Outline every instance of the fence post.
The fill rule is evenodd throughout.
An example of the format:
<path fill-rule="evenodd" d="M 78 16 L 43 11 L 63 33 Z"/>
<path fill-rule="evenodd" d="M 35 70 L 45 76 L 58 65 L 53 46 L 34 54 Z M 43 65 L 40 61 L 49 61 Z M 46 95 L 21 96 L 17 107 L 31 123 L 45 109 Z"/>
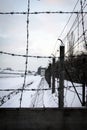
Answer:
<path fill-rule="evenodd" d="M 53 60 L 52 73 L 52 93 L 55 93 L 55 58 L 54 56 Z"/>
<path fill-rule="evenodd" d="M 49 77 L 48 75 L 49 79 L 49 88 L 51 88 L 51 63 L 49 63 Z"/>
<path fill-rule="evenodd" d="M 61 46 L 60 47 L 60 66 L 59 79 L 59 108 L 63 108 L 64 106 L 64 51 L 65 47 L 63 45 Z"/>

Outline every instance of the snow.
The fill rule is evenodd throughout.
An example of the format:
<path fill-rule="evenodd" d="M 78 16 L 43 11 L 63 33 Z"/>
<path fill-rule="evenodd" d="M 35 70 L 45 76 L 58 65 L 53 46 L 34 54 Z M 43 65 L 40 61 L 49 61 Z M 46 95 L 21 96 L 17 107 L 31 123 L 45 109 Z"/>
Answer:
<path fill-rule="evenodd" d="M 21 107 L 32 108 L 32 107 L 37 108 L 52 107 L 58 107 L 58 91 L 57 87 L 59 84 L 56 79 L 56 90 L 54 94 L 53 95 L 50 88 L 49 90 L 49 87 L 44 77 L 42 77 L 39 75 L 36 76 L 32 75 L 27 75 L 26 80 L 25 90 L 24 89 L 23 94 Z M 0 108 L 19 108 L 20 104 L 21 91 L 17 90 L 13 90 L 15 91 L 0 91 L 0 104 L 3 98 L 4 103 L 1 104 Z M 64 106 L 67 107 L 81 107 L 81 104 L 77 96 L 73 87 L 72 86 L 71 82 L 65 80 L 64 82 L 64 86 L 67 88 L 64 88 Z M 7 77 L 0 78 L 0 89 L 21 89 L 23 87 L 24 77 L 19 77 L 15 76 L 17 77 L 11 77 L 5 78 Z M 76 84 L 75 82 L 74 86 L 75 85 L 77 90 L 80 94 L 81 99 L 82 97 L 82 93 L 81 84 Z M 46 90 L 40 90 L 41 89 L 48 89 Z M 26 90 L 27 89 L 29 89 L 29 91 Z M 35 89 L 36 91 L 33 90 Z M 38 88 L 39 90 L 37 90 Z M 72 87 L 69 87 L 70 86 Z"/>

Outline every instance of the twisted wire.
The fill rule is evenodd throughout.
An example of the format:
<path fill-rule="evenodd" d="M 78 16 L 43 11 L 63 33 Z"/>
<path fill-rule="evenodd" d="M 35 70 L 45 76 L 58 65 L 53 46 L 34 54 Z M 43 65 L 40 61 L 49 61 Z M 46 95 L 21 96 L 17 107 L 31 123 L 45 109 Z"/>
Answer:
<path fill-rule="evenodd" d="M 26 88 L 25 87 L 26 81 L 27 72 L 28 62 L 28 51 L 29 37 L 29 18 L 30 4 L 30 0 L 28 0 L 28 7 L 27 20 L 27 41 L 26 50 L 26 54 L 27 58 L 26 56 L 25 66 L 25 70 L 24 81 L 22 89 Z M 23 94 L 23 90 L 21 91 L 20 104 L 20 109 L 21 107 L 22 100 Z"/>
<path fill-rule="evenodd" d="M 42 11 L 40 12 L 0 12 L 0 15 L 28 15 L 26 14 L 30 15 L 28 14 L 35 14 L 33 15 L 40 14 L 76 14 L 87 13 L 87 11 L 82 12 L 80 11 Z"/>
<path fill-rule="evenodd" d="M 87 49 L 87 47 L 86 38 L 84 37 L 86 37 L 85 34 L 84 22 L 83 11 L 83 7 L 82 0 L 80 2 L 81 6 L 81 10 L 82 14 L 81 12 L 82 18 L 82 24 L 83 32 L 83 36 L 85 44 L 85 48 Z"/>
<path fill-rule="evenodd" d="M 0 50 L 0 54 L 8 55 L 13 56 L 24 57 L 24 58 L 28 57 L 33 58 L 54 58 L 51 56 L 39 56 L 27 55 L 23 55 L 12 53 L 1 51 Z M 57 56 L 56 58 L 58 58 Z"/>

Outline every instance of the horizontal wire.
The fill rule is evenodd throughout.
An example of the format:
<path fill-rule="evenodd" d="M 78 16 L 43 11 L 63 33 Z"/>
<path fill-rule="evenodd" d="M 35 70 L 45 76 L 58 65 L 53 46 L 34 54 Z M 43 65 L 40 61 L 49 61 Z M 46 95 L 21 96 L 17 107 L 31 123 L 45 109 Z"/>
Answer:
<path fill-rule="evenodd" d="M 49 89 L 0 89 L 0 91 L 15 91 L 13 90 L 18 91 L 40 91 L 47 90 L 51 90 L 51 88 L 47 88 Z"/>
<path fill-rule="evenodd" d="M 0 54 L 8 55 L 13 56 L 23 57 L 26 58 L 24 57 L 37 58 L 52 58 L 50 59 L 54 58 L 51 56 L 35 56 L 27 55 L 29 56 L 17 54 L 5 52 L 4 51 L 0 51 Z M 66 56 L 66 55 L 68 52 L 68 50 L 65 54 L 65 55 L 66 59 L 68 56 Z M 79 36 L 79 38 L 76 42 L 77 44 L 78 40 L 82 37 L 82 34 L 80 38 Z M 54 57 L 56 58 L 61 58 L 59 57 Z M 78 56 L 74 56 L 72 57 L 76 57 Z M 76 47 L 76 46 L 75 45 L 75 47 Z M 74 48 L 74 47 L 73 46 L 73 48 Z M 71 49 L 72 49 L 72 48 L 71 47 Z"/>
<path fill-rule="evenodd" d="M 2 51 L 0 51 L 0 54 L 3 54 L 13 56 L 23 57 L 27 58 L 25 57 L 37 58 L 54 58 L 51 56 L 35 56 L 27 55 L 23 55 L 11 53 L 6 52 Z M 57 58 L 59 57 L 54 57 Z"/>
<path fill-rule="evenodd" d="M 23 75 L 25 73 L 21 73 L 19 72 L 20 73 L 11 72 L 13 73 L 9 72 L 0 72 L 0 74 L 6 74 L 17 75 Z"/>
<path fill-rule="evenodd" d="M 52 90 L 52 88 L 46 88 L 42 89 L 38 88 L 39 89 L 0 89 L 0 91 L 15 91 L 13 90 L 18 91 L 23 91 L 21 90 L 26 91 L 41 91 L 48 90 Z M 68 86 L 68 88 L 67 87 L 63 87 L 69 89 L 68 90 L 72 87 L 74 86 L 72 86 Z M 80 84 L 79 86 L 75 86 L 76 87 L 82 87 Z M 58 88 L 54 88 L 57 90 L 58 90 Z M 73 92 L 75 92 L 74 90 Z"/>
<path fill-rule="evenodd" d="M 13 89 L 12 92 L 11 91 L 8 95 L 4 95 L 0 100 L 0 106 L 1 106 L 5 103 L 10 99 L 10 96 L 13 96 L 14 93 L 15 95 L 19 93 L 19 90 L 20 89 L 21 89 L 22 92 L 22 88 L 20 88 L 19 89 Z M 33 81 L 30 82 L 30 83 L 25 86 L 26 87 L 28 87 L 33 84 Z M 10 90 L 8 89 L 7 89 L 8 91 Z"/>
<path fill-rule="evenodd" d="M 32 14 L 76 14 L 87 13 L 87 11 L 82 12 L 80 11 L 81 12 L 77 11 L 73 11 L 75 12 L 69 11 L 70 12 L 66 11 L 44 11 L 40 12 L 28 12 L 30 13 L 26 12 L 0 12 L 0 15 L 18 15 L 16 14 L 20 15 L 23 14 L 21 15 Z"/>

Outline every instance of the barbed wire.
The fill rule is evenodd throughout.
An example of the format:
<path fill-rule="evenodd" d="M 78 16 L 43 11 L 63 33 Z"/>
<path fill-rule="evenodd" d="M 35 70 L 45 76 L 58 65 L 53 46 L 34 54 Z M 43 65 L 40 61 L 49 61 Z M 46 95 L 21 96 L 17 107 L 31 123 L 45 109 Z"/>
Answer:
<path fill-rule="evenodd" d="M 28 87 L 33 84 L 33 81 L 27 84 L 26 86 L 26 90 L 25 88 L 23 89 L 22 88 L 16 89 L 0 89 L 1 93 L 2 91 L 6 92 L 5 91 L 7 92 L 12 91 L 7 95 L 3 96 L 0 100 L 0 106 L 1 106 L 9 100 L 12 99 L 10 98 L 14 96 L 12 95 L 15 95 L 19 93 L 23 90 L 23 91 L 35 91 L 37 92 L 33 95 L 35 95 L 34 100 L 32 104 L 33 104 L 33 107 L 35 107 L 35 103 L 37 98 L 38 95 L 39 97 L 39 91 L 44 91 L 42 92 L 46 91 L 50 91 L 53 89 L 51 88 L 42 88 L 42 83 L 43 79 L 42 78 L 38 86 L 39 87 L 32 89 L 34 88 L 30 89 L 32 88 L 28 89 L 27 88 Z M 75 93 L 75 91 L 69 89 L 73 86 L 68 86 L 68 89 L 67 87 L 63 87 L 70 91 Z M 53 97 L 53 95 L 50 96 L 54 99 L 52 100 L 55 100 Z M 79 92 L 78 94 L 82 96 L 81 92 L 80 94 Z M 44 102 L 42 101 L 43 102 L 43 106 L 45 107 Z M 57 90 L 58 90 L 58 88 L 54 88 Z M 43 94 L 42 97 L 43 98 L 44 92 Z M 54 102 L 58 103 L 56 101 Z M 76 87 L 78 87 L 77 85 Z M 42 99 L 43 101 L 44 99 Z M 79 87 L 80 87 L 80 86 L 79 85 Z"/>
<path fill-rule="evenodd" d="M 74 26 L 76 25 L 73 23 L 73 24 L 67 34 L 69 34 L 72 30 L 73 29 L 73 33 L 78 28 L 78 25 L 80 25 L 80 23 L 82 22 L 82 17 L 81 20 L 79 20 L 78 25 L 73 29 Z M 67 38 L 67 35 L 63 38 L 63 41 Z M 85 18 L 85 17 L 87 14 L 84 14 L 84 16 L 83 16 Z M 76 17 L 76 19 L 75 20 L 78 18 Z M 75 21 L 74 21 L 75 22 Z"/>
<path fill-rule="evenodd" d="M 82 13 L 82 17 L 81 20 L 79 21 L 79 24 L 82 22 L 82 29 L 83 29 L 83 32 L 82 35 L 80 35 L 77 40 L 71 48 L 69 48 L 69 50 L 65 53 L 65 56 L 70 50 L 75 49 L 82 42 L 84 41 L 85 42 L 85 47 L 87 50 L 86 35 L 85 36 L 87 30 L 85 30 L 85 28 L 84 28 L 84 18 L 86 16 L 86 14 L 83 15 L 83 13 Z M 84 9 L 83 5 L 82 5 L 82 0 L 80 1 L 80 4 L 81 4 L 81 12 L 83 12 L 83 9 Z M 84 40 L 81 41 L 80 43 L 78 41 L 79 41 L 83 36 Z M 78 26 L 78 24 L 73 31 L 75 31 Z M 85 7 L 87 6 L 87 3 Z M 67 34 L 65 38 L 67 37 Z M 70 32 L 70 29 L 69 32 Z M 78 43 L 77 42 L 78 42 Z M 77 45 L 76 45 L 77 44 Z"/>
<path fill-rule="evenodd" d="M 43 86 L 44 87 L 43 81 L 44 83 L 44 78 L 41 78 L 41 80 L 38 86 L 39 87 L 32 89 L 34 88 L 30 89 L 32 88 L 28 89 L 26 88 L 33 84 L 33 81 L 32 81 L 25 86 L 25 88 L 21 87 L 23 88 L 13 89 L 0 89 L 1 93 L 3 90 L 3 92 L 7 91 L 6 92 L 12 91 L 7 95 L 4 95 L 0 100 L 0 106 L 1 106 L 9 100 L 10 100 L 12 95 L 15 94 L 13 95 L 20 93 L 22 91 L 36 91 L 35 95 L 36 93 L 36 95 L 34 99 L 35 99 L 33 104 L 35 104 L 39 91 L 47 91 L 51 90 L 51 88 L 42 88 L 42 84 Z M 42 98 L 43 98 L 44 93 L 43 92 Z M 45 106 L 43 101 L 43 103 L 44 108 Z M 42 99 L 42 100 L 43 100 L 44 99 Z"/>
<path fill-rule="evenodd" d="M 69 29 L 69 32 L 66 34 L 66 36 L 63 38 L 63 43 L 66 38 L 67 38 L 67 34 L 69 34 L 72 30 L 73 29 L 73 32 L 78 28 L 78 26 L 80 26 L 80 23 L 82 22 L 82 18 L 79 21 L 77 21 L 78 22 L 78 25 L 73 29 L 73 26 L 75 26 L 74 22 L 70 29 Z M 74 46 L 75 46 L 75 44 L 77 44 L 76 46 L 78 46 L 79 45 L 79 41 L 83 37 L 83 33 L 82 33 L 81 37 L 79 36 L 79 33 L 78 33 L 78 38 L 77 41 L 74 43 L 74 45 L 71 47 L 71 49 L 68 50 L 66 53 L 69 52 L 72 49 L 76 48 Z M 83 15 L 83 18 L 85 18 L 87 14 L 85 14 Z M 87 5 L 87 3 L 86 6 L 83 7 L 84 10 Z M 80 16 L 76 17 L 77 20 Z M 86 33 L 87 30 L 84 30 L 84 32 Z M 78 42 L 78 44 L 77 43 Z M 74 21 L 75 22 L 75 21 Z M 83 41 L 83 40 L 82 40 Z M 80 43 L 81 43 L 81 42 Z"/>
<path fill-rule="evenodd" d="M 38 89 L 32 89 L 34 88 L 30 89 L 0 89 L 0 91 L 15 91 L 13 90 L 18 91 L 23 91 L 21 90 L 26 91 L 44 91 L 51 90 L 51 88 L 46 88 L 40 89 L 42 88 Z"/>
<path fill-rule="evenodd" d="M 26 29 L 27 27 L 27 38 L 26 51 L 26 57 L 27 55 L 25 63 L 25 68 L 24 81 L 23 86 L 21 92 L 20 103 L 20 107 L 21 109 L 21 105 L 23 96 L 23 89 L 25 88 L 26 80 L 27 73 L 28 63 L 28 53 L 29 39 L 29 19 L 30 5 L 30 0 L 28 0 L 28 5 L 27 12 L 28 10 L 27 15 L 27 24 Z"/>
<path fill-rule="evenodd" d="M 52 90 L 52 88 L 42 88 L 44 89 L 40 88 L 35 89 L 31 88 L 33 89 L 0 89 L 0 91 L 12 91 L 16 90 L 17 92 L 17 90 L 22 91 L 20 90 L 29 91 L 42 91 L 46 90 L 44 91 L 48 90 Z M 70 86 L 66 87 L 63 88 L 67 88 L 69 91 L 71 87 L 72 87 L 74 86 Z M 27 83 L 26 87 L 32 84 L 34 82 L 32 82 L 28 84 Z M 82 85 L 76 86 L 75 84 L 75 87 L 82 87 Z M 57 90 L 58 90 L 58 88 L 54 88 Z M 70 90 L 73 92 L 76 92 L 74 91 Z M 80 93 L 79 92 L 79 94 L 80 94 Z"/>
<path fill-rule="evenodd" d="M 71 27 L 69 31 L 68 32 L 69 34 L 72 29 L 74 25 L 75 26 L 76 19 L 78 23 L 79 25 L 82 21 L 82 17 L 81 20 L 78 22 L 78 18 L 80 15 L 78 13 L 77 15 L 79 15 L 77 18 L 77 16 L 76 17 L 76 18 Z M 85 9 L 87 5 L 87 3 L 85 6 L 85 2 L 87 1 L 84 1 L 83 5 L 83 9 Z M 75 31 L 78 26 L 78 24 L 75 29 L 72 31 Z M 85 13 L 83 16 L 83 19 L 86 15 Z M 65 37 L 63 40 L 64 42 Z M 79 12 L 81 10 L 80 8 Z M 67 35 L 66 36 L 67 38 Z"/>
<path fill-rule="evenodd" d="M 73 14 L 73 13 L 69 16 L 69 17 L 64 27 L 58 37 L 55 43 L 53 51 L 54 52 L 55 47 L 59 38 L 61 37 L 67 26 Z M 77 0 L 77 1 L 72 11 L 73 12 L 74 12 L 75 9 L 79 1 L 80 0 Z"/>
<path fill-rule="evenodd" d="M 8 55 L 11 56 L 16 57 L 14 56 L 22 57 L 26 58 L 27 57 L 40 59 L 38 58 L 47 58 L 52 59 L 54 57 L 52 56 L 36 56 L 30 55 L 26 56 L 28 55 L 23 55 L 12 53 L 1 51 L 0 50 L 0 54 Z M 79 39 L 78 38 L 76 42 L 77 44 L 78 40 L 81 40 L 80 39 L 82 36 L 82 34 L 79 38 Z M 54 58 L 61 58 L 59 57 L 55 56 L 57 57 Z M 64 56 L 67 58 L 69 56 Z M 69 49 L 68 51 L 65 53 L 68 53 Z M 72 57 L 76 57 L 78 56 L 74 56 Z M 83 39 L 81 42 L 84 41 Z M 85 33 L 87 31 L 86 29 Z M 86 38 L 87 40 L 87 37 Z"/>
<path fill-rule="evenodd" d="M 28 61 L 28 57 L 37 58 L 54 58 L 50 56 L 30 56 L 28 55 L 28 51 L 29 37 L 29 28 L 28 30 L 29 26 L 29 15 L 32 14 L 83 14 L 81 15 L 86 14 L 87 14 L 86 10 L 85 12 L 81 11 L 82 12 L 76 11 L 70 12 L 64 11 L 66 12 L 62 11 L 52 11 L 38 12 L 30 12 L 30 0 L 28 0 L 28 11 L 26 12 L 0 12 L 0 15 L 11 15 L 20 14 L 27 15 L 27 40 L 26 51 L 26 55 L 22 55 L 10 53 L 6 52 L 0 51 L 0 54 L 4 54 L 14 56 L 19 56 L 27 58 L 26 59 L 25 66 L 24 81 L 23 85 L 21 89 L 0 89 L 0 91 L 19 91 L 17 92 L 21 91 L 20 104 L 20 108 L 21 106 L 23 94 L 23 91 L 38 91 L 36 92 L 41 91 L 51 90 L 51 88 L 48 88 L 44 89 L 46 88 L 40 89 L 42 88 L 34 89 L 25 89 L 26 80 L 27 70 Z M 7 96 L 8 98 L 9 100 L 9 95 Z M 57 88 L 56 88 L 54 89 L 59 89 Z M 84 36 L 84 31 L 83 34 Z M 75 91 L 74 92 L 75 94 Z"/>
<path fill-rule="evenodd" d="M 85 44 L 85 48 L 87 49 L 87 46 L 85 33 L 84 23 L 83 10 L 82 0 L 80 0 L 81 8 L 81 10 L 82 14 L 81 12 L 82 18 L 82 24 L 83 32 L 83 36 Z"/>
<path fill-rule="evenodd" d="M 9 100 L 10 100 L 12 95 L 12 98 L 14 94 L 15 95 L 22 91 L 24 89 L 20 87 L 19 89 L 3 89 L 5 90 L 1 89 L 0 88 L 1 92 L 3 91 L 10 92 L 9 94 L 8 95 L 4 95 L 0 100 L 0 106 L 1 106 Z M 33 84 L 33 81 L 32 81 L 25 86 L 26 87 L 28 87 Z M 11 92 L 9 91 L 13 91 Z"/>
<path fill-rule="evenodd" d="M 0 15 L 18 15 L 16 14 L 21 15 L 33 14 L 37 15 L 35 14 L 76 14 L 87 13 L 87 11 L 82 12 L 76 11 L 71 12 L 73 11 L 42 11 L 40 12 L 0 12 Z"/>
<path fill-rule="evenodd" d="M 82 41 L 78 43 L 79 40 L 83 37 L 83 33 L 82 33 L 74 44 L 70 49 L 69 47 L 69 50 L 65 53 L 65 57 L 66 55 L 70 50 L 75 49 L 78 45 L 84 41 L 83 39 Z M 85 32 L 87 31 L 86 29 Z M 85 36 L 85 38 L 86 38 L 86 37 Z"/>
<path fill-rule="evenodd" d="M 80 27 L 79 23 L 80 19 L 79 21 L 80 18 L 78 13 L 77 16 L 77 37 L 79 38 L 80 33 L 79 32 L 80 29 L 78 28 Z M 78 41 L 78 51 L 79 49 L 79 39 Z"/>
<path fill-rule="evenodd" d="M 58 37 L 58 38 L 55 44 L 54 49 L 56 45 L 58 40 L 62 35 L 66 28 L 73 14 L 72 13 L 68 20 L 62 31 Z M 74 26 L 75 26 L 74 22 L 75 23 L 77 19 L 77 15 L 76 18 L 71 27 L 69 31 L 63 39 L 62 41 L 65 42 L 63 41 L 67 38 L 67 34 L 70 33 L 73 27 Z M 77 12 L 82 12 L 81 14 L 83 15 L 83 19 L 86 15 L 86 14 L 87 13 L 83 14 L 83 11 L 81 9 Z M 83 10 L 86 8 L 87 4 L 84 3 L 87 1 L 84 1 L 83 6 Z M 75 6 L 73 10 L 74 12 L 74 9 L 75 9 L 77 5 L 79 0 L 78 0 Z M 77 25 L 73 31 L 75 31 L 78 27 L 78 25 Z M 78 24 L 80 24 L 82 21 L 82 17 L 81 19 Z M 78 14 L 76 14 L 80 16 L 79 17 L 81 16 Z M 86 42 L 85 41 L 85 43 L 86 43 Z M 56 52 L 55 53 L 56 55 Z"/>
<path fill-rule="evenodd" d="M 36 58 L 54 58 L 51 56 L 39 56 L 27 55 L 23 55 L 12 53 L 1 51 L 0 50 L 0 54 L 3 54 L 13 56 L 23 57 L 27 58 L 25 57 Z M 57 58 L 59 57 L 54 57 Z"/>

